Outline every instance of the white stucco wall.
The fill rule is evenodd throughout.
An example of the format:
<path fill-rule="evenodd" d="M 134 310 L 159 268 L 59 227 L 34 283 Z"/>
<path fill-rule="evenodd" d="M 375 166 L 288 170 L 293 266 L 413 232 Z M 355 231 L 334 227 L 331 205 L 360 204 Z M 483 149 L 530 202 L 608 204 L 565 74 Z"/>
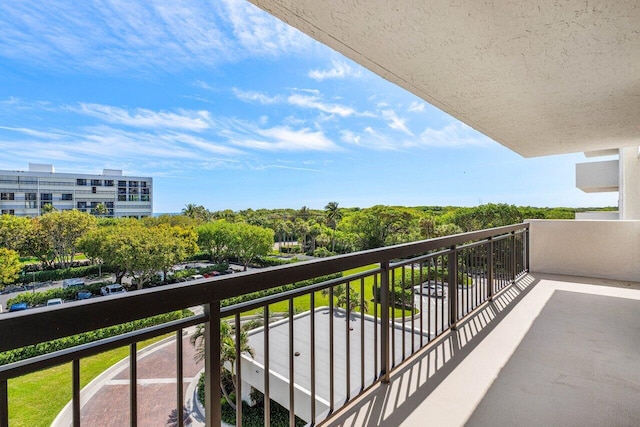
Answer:
<path fill-rule="evenodd" d="M 640 281 L 640 221 L 583 221 L 561 220 L 530 220 L 530 264 L 532 272 L 552 273 L 631 281 Z"/>
<path fill-rule="evenodd" d="M 627 147 L 620 150 L 620 203 L 621 219 L 626 220 L 640 220 L 640 187 L 637 182 L 640 182 L 640 161 L 638 147 Z"/>

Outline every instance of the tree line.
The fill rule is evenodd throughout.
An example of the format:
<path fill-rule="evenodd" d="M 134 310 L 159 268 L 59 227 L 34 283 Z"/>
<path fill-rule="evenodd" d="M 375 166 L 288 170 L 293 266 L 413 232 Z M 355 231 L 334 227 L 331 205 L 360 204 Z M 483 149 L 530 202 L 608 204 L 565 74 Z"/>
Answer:
<path fill-rule="evenodd" d="M 257 257 L 265 256 L 274 250 L 278 252 L 301 253 L 322 257 L 511 224 L 537 218 L 556 219 L 573 219 L 577 209 L 520 207 L 504 204 L 487 204 L 475 207 L 451 207 L 429 206 L 411 207 L 378 205 L 368 208 L 341 208 L 338 202 L 329 202 L 322 210 L 303 207 L 299 209 L 259 209 L 210 211 L 201 205 L 187 204 L 179 215 L 167 215 L 137 219 L 100 218 L 75 210 L 50 212 L 34 219 L 4 215 L 0 216 L 0 287 L 13 282 L 21 272 L 20 256 L 36 258 L 43 268 L 67 268 L 71 266 L 77 253 L 82 252 L 94 263 L 106 265 L 115 273 L 119 283 L 126 274 L 141 288 L 159 272 L 166 274 L 172 266 L 202 252 L 213 262 L 235 261 L 246 267 Z"/>

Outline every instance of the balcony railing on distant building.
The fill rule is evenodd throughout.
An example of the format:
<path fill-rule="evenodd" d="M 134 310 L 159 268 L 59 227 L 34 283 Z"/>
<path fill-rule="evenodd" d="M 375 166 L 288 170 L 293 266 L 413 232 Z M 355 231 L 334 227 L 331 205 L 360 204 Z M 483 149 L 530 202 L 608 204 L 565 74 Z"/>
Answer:
<path fill-rule="evenodd" d="M 125 345 L 130 345 L 130 425 L 137 425 L 136 343 L 152 337 L 172 332 L 180 339 L 184 329 L 204 322 L 205 356 L 206 425 L 220 426 L 220 322 L 229 321 L 237 332 L 242 326 L 244 314 L 260 309 L 263 325 L 248 332 L 249 343 L 256 352 L 253 357 L 241 353 L 240 342 L 236 339 L 236 360 L 243 360 L 233 366 L 237 380 L 236 396 L 242 396 L 249 384 L 264 393 L 265 426 L 270 426 L 270 398 L 290 410 L 290 425 L 294 426 L 296 415 L 314 426 L 379 381 L 388 381 L 390 373 L 407 359 L 476 311 L 527 271 L 529 263 L 529 223 L 508 226 L 371 250 L 295 264 L 166 286 L 109 297 L 23 312 L 4 314 L 0 322 L 0 352 L 203 304 L 203 314 L 18 362 L 0 366 L 0 427 L 8 426 L 10 401 L 7 384 L 9 379 L 63 363 L 72 362 L 73 425 L 80 425 L 80 359 Z M 361 269 L 357 273 L 228 306 L 224 300 L 353 269 Z M 183 408 L 182 340 L 177 338 L 177 408 Z M 288 317 L 270 324 L 270 313 L 277 302 L 285 306 Z M 296 314 L 296 304 L 302 300 L 309 310 Z M 235 423 L 242 426 L 242 407 L 239 403 Z M 184 425 L 183 411 L 177 410 L 177 425 Z"/>

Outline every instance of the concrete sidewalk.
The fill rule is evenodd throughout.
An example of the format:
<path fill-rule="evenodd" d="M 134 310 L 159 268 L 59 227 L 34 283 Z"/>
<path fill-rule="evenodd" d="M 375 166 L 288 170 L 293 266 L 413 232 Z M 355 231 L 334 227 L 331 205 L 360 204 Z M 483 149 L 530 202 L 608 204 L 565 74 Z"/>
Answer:
<path fill-rule="evenodd" d="M 170 426 L 177 425 L 176 340 L 173 336 L 139 351 L 137 359 L 137 421 L 139 426 Z M 129 358 L 127 357 L 105 371 L 81 390 L 81 424 L 91 426 L 111 426 L 118 427 L 129 424 L 130 419 L 129 404 Z M 203 419 L 195 407 L 195 388 L 198 378 L 198 374 L 203 368 L 203 362 L 194 362 L 195 349 L 189 342 L 189 336 L 193 331 L 193 327 L 188 334 L 183 335 L 183 365 L 185 425 L 196 426 L 204 425 Z M 72 410 L 70 401 L 60 413 L 51 425 L 58 427 L 66 427 L 72 425 Z"/>

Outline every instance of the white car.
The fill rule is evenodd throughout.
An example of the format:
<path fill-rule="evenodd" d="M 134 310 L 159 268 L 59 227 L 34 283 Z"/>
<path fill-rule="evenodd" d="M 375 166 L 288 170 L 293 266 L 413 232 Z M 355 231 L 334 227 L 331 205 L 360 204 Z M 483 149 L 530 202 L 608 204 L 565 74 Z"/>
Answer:
<path fill-rule="evenodd" d="M 444 287 L 442 284 L 438 283 L 425 282 L 422 285 L 414 287 L 414 294 L 421 294 L 424 296 L 436 297 L 441 298 L 445 296 L 446 290 L 446 283 Z"/>
<path fill-rule="evenodd" d="M 46 303 L 46 306 L 50 306 L 63 304 L 63 300 L 60 298 L 55 298 L 51 299 L 48 299 Z"/>
<path fill-rule="evenodd" d="M 110 284 L 112 285 L 107 285 L 101 288 L 101 294 L 104 296 L 127 292 L 126 291 L 121 285 L 117 284 Z"/>

